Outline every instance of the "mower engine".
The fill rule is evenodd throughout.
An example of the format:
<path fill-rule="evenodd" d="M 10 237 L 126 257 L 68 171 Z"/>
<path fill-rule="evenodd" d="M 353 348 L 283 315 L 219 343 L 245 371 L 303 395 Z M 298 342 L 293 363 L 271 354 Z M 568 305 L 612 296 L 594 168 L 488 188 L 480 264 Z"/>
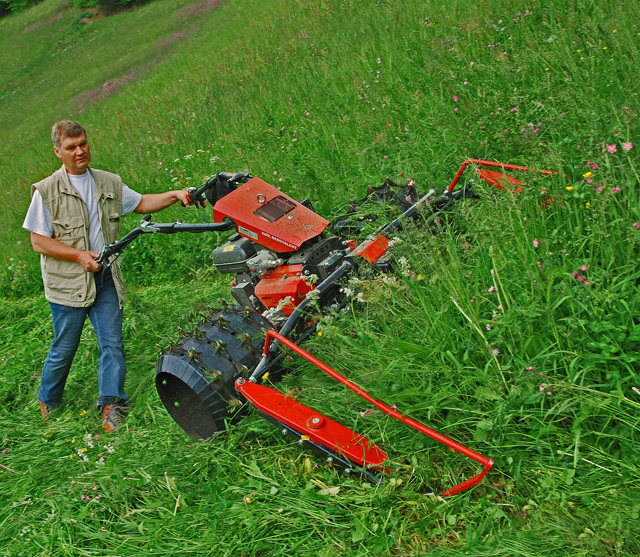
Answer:
<path fill-rule="evenodd" d="M 358 244 L 326 233 L 329 222 L 314 212 L 308 200 L 298 202 L 283 194 L 276 188 L 257 178 L 252 178 L 240 188 L 217 201 L 214 207 L 214 221 L 221 222 L 228 217 L 237 225 L 237 233 L 231 236 L 228 241 L 213 252 L 213 263 L 221 273 L 236 274 L 231 289 L 232 297 L 239 305 L 258 311 L 274 322 L 291 315 L 294 310 L 318 284 L 328 278 L 353 251 Z"/>

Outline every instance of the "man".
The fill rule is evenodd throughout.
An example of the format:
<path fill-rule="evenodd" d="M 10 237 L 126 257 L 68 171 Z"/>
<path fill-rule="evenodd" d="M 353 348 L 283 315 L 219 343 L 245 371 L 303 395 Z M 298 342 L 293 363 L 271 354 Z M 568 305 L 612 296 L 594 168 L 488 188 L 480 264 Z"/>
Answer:
<path fill-rule="evenodd" d="M 64 120 L 55 123 L 52 129 L 52 139 L 56 156 L 62 160 L 63 166 L 50 176 L 32 186 L 32 200 L 23 225 L 30 233 L 33 249 L 41 255 L 41 268 L 46 297 L 51 307 L 54 329 L 54 339 L 44 364 L 38 397 L 43 417 L 59 406 L 72 362 L 77 349 L 85 320 L 88 315 L 96 333 L 99 349 L 99 391 L 98 408 L 102 413 L 102 427 L 108 432 L 114 431 L 123 421 L 129 411 L 124 386 L 126 369 L 122 336 L 123 308 L 126 292 L 118 260 L 108 269 L 95 261 L 104 247 L 120 237 L 120 218 L 132 212 L 143 214 L 154 213 L 180 201 L 185 205 L 190 205 L 186 190 L 142 195 L 128 188 L 118 175 L 90 168 L 90 149 L 84 128 L 77 122 Z"/>

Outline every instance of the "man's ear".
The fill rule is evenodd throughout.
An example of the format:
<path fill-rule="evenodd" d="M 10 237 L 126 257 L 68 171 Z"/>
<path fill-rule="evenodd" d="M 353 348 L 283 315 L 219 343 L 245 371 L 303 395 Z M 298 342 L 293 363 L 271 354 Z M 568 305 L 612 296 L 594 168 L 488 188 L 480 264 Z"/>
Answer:
<path fill-rule="evenodd" d="M 62 158 L 60 152 L 59 148 L 55 146 L 53 147 L 54 149 L 55 154 L 58 158 Z"/>

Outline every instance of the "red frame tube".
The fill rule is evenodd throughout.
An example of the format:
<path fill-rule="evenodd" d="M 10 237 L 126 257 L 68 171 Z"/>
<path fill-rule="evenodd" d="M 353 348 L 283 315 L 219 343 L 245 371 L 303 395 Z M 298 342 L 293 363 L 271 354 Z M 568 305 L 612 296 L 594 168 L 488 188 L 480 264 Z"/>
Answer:
<path fill-rule="evenodd" d="M 536 172 L 543 175 L 554 175 L 558 174 L 557 172 L 548 170 L 537 170 L 531 166 L 531 168 L 524 166 L 497 162 L 480 159 L 466 159 L 461 166 L 449 187 L 448 186 L 448 191 L 453 191 L 453 190 L 464 171 L 469 164 L 474 164 L 500 168 L 508 170 L 527 171 Z"/>
<path fill-rule="evenodd" d="M 373 398 L 364 390 L 307 352 L 288 338 L 273 330 L 268 330 L 265 341 L 264 356 L 268 355 L 272 339 L 277 340 L 369 402 L 387 414 L 412 428 L 417 430 L 441 443 L 483 465 L 483 471 L 475 476 L 442 492 L 444 496 L 454 495 L 480 483 L 495 461 L 480 454 L 406 416 L 382 402 Z"/>

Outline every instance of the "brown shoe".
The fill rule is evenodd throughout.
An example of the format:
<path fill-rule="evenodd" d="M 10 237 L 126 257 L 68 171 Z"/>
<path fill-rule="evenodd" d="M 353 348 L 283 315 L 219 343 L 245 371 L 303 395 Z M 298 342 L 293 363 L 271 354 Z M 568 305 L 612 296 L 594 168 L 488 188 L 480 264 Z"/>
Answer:
<path fill-rule="evenodd" d="M 43 416 L 46 420 L 47 416 L 56 408 L 48 406 L 39 401 L 39 404 L 42 416 Z"/>
<path fill-rule="evenodd" d="M 114 404 L 108 404 L 103 406 L 102 411 L 102 428 L 109 433 L 113 432 L 121 426 L 127 415 L 131 410 L 131 408 L 122 405 Z"/>

